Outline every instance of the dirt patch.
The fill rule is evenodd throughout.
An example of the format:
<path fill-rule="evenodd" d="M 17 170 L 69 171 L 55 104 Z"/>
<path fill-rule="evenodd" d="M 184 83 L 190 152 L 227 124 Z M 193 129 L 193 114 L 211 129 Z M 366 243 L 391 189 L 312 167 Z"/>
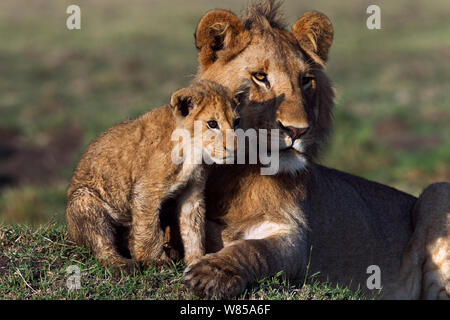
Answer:
<path fill-rule="evenodd" d="M 418 169 L 413 169 L 408 172 L 407 177 L 408 181 L 415 184 L 423 184 L 425 188 L 425 186 L 433 183 L 446 181 L 450 181 L 450 169 L 445 166 L 446 165 L 442 165 L 436 168 L 435 172 L 431 173 L 425 173 Z"/>
<path fill-rule="evenodd" d="M 0 277 L 7 273 L 10 263 L 10 259 L 4 256 L 0 256 Z"/>
<path fill-rule="evenodd" d="M 31 146 L 26 144 L 19 133 L 13 130 L 4 128 L 0 128 L 0 189 L 9 186 L 14 186 L 26 184 L 48 184 L 58 178 L 60 169 L 71 162 L 80 146 L 81 140 L 81 131 L 78 127 L 68 126 L 51 134 L 45 145 L 41 146 Z"/>
<path fill-rule="evenodd" d="M 408 127 L 406 123 L 400 119 L 393 118 L 391 119 L 387 119 L 378 123 L 375 127 L 375 131 L 376 137 L 385 143 L 390 147 L 405 150 L 423 150 L 432 148 L 442 143 L 442 138 L 439 136 L 422 137 L 417 135 L 412 129 Z"/>

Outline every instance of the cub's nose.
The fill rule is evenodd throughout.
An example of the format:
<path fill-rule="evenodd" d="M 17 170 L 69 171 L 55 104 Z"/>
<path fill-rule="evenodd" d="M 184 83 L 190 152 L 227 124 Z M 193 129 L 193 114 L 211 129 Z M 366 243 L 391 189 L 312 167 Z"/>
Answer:
<path fill-rule="evenodd" d="M 280 127 L 286 131 L 293 141 L 300 138 L 304 135 L 306 134 L 309 129 L 309 126 L 303 127 L 288 126 L 284 126 L 280 121 L 279 123 Z"/>

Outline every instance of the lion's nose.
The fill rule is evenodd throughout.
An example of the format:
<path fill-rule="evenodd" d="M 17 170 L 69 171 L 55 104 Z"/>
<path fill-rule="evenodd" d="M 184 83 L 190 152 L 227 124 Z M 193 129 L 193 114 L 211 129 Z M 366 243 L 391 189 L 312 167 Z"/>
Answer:
<path fill-rule="evenodd" d="M 300 128 L 291 126 L 287 126 L 286 128 L 290 137 L 291 137 L 293 141 L 300 138 L 301 137 L 309 130 L 309 127 Z"/>
<path fill-rule="evenodd" d="M 306 134 L 309 129 L 309 126 L 305 127 L 285 126 L 280 122 L 279 123 L 280 127 L 286 131 L 293 141 L 300 138 L 304 135 Z"/>

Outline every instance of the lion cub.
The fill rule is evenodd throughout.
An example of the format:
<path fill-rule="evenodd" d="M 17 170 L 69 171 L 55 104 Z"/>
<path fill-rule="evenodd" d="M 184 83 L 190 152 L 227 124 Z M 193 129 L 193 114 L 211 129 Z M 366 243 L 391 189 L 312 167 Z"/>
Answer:
<path fill-rule="evenodd" d="M 236 106 L 236 102 L 227 90 L 220 85 L 207 81 L 199 81 L 184 89 L 178 91 L 172 95 L 170 104 L 145 114 L 133 121 L 126 121 L 113 127 L 94 140 L 83 155 L 72 178 L 68 191 L 68 201 L 66 209 L 67 230 L 71 239 L 77 243 L 87 245 L 104 265 L 133 267 L 135 262 L 146 264 L 149 260 L 160 261 L 169 259 L 163 251 L 163 232 L 160 219 L 160 211 L 163 201 L 176 198 L 178 206 L 180 231 L 187 263 L 204 254 L 204 210 L 203 191 L 208 167 L 197 157 L 208 154 L 211 162 L 222 163 L 234 153 L 235 141 L 232 109 Z M 126 230 L 128 241 L 125 245 L 129 250 L 128 258 L 119 252 L 123 245 L 120 238 L 122 230 Z M 203 136 L 207 135 L 209 139 L 203 139 L 200 145 L 193 139 L 194 129 L 198 132 L 200 128 Z M 177 128 L 182 134 L 179 140 L 170 138 Z"/>

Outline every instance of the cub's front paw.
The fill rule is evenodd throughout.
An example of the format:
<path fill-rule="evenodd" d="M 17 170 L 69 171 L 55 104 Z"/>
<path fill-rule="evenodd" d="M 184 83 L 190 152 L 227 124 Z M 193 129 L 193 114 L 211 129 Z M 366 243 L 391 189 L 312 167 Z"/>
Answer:
<path fill-rule="evenodd" d="M 237 267 L 231 265 L 231 263 L 221 257 L 217 254 L 208 254 L 193 261 L 186 269 L 183 276 L 185 285 L 199 297 L 223 299 L 230 299 L 242 293 L 246 286 L 247 282 L 242 274 Z"/>

